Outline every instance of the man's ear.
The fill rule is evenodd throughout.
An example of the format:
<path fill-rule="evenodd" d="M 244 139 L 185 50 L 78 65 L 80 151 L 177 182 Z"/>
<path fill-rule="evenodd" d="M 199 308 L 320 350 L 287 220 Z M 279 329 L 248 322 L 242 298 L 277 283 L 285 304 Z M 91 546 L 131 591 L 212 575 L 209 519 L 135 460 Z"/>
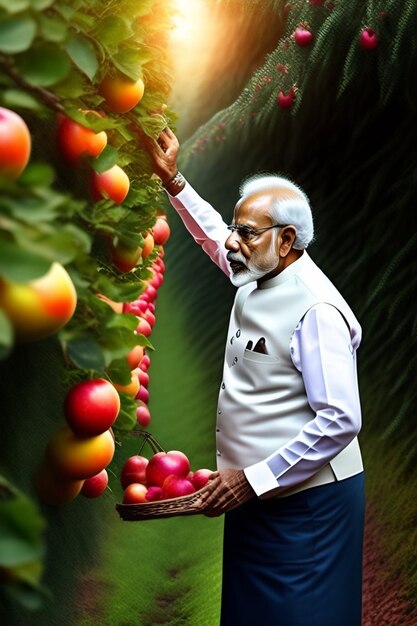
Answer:
<path fill-rule="evenodd" d="M 296 238 L 296 229 L 293 225 L 288 225 L 281 229 L 280 236 L 280 240 L 281 240 L 280 244 L 279 253 L 281 257 L 286 257 L 291 250 L 293 245 Z"/>

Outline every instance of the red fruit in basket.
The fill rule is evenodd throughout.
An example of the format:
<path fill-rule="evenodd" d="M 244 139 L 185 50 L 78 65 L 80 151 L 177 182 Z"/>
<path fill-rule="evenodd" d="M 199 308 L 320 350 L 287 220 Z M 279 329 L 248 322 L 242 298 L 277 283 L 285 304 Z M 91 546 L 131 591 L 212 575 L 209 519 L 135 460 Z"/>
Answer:
<path fill-rule="evenodd" d="M 158 486 L 152 486 L 150 487 L 149 487 L 145 497 L 147 501 L 157 501 L 161 499 L 162 499 L 162 488 Z"/>
<path fill-rule="evenodd" d="M 121 484 L 124 490 L 130 483 L 146 483 L 146 468 L 148 464 L 148 459 L 140 455 L 134 455 L 126 460 L 122 468 L 120 478 Z"/>
<path fill-rule="evenodd" d="M 147 490 L 146 486 L 141 483 L 132 483 L 127 486 L 124 492 L 123 501 L 124 504 L 136 504 L 140 503 L 147 502 L 146 498 Z"/>
<path fill-rule="evenodd" d="M 169 475 L 164 481 L 162 487 L 162 499 L 166 499 L 178 497 L 188 495 L 194 493 L 196 490 L 193 484 L 186 478 L 174 475 Z"/>
<path fill-rule="evenodd" d="M 191 481 L 195 488 L 197 490 L 203 487 L 207 482 L 210 476 L 213 472 L 211 470 L 204 468 L 202 468 L 195 471 L 191 479 Z"/>
<path fill-rule="evenodd" d="M 180 451 L 170 451 L 168 452 L 159 452 L 152 456 L 146 469 L 146 480 L 149 485 L 153 485 L 162 486 L 163 482 L 169 475 L 173 474 L 180 477 L 185 478 L 190 470 L 190 463 L 186 455 Z"/>

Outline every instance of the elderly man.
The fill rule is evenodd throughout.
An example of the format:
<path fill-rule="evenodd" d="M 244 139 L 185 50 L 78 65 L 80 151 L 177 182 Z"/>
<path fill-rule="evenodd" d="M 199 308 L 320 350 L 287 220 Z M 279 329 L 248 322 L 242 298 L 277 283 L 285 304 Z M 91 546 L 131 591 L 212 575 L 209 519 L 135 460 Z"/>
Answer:
<path fill-rule="evenodd" d="M 159 175 L 173 205 L 194 239 L 238 288 L 230 318 L 223 375 L 219 395 L 216 432 L 218 468 L 202 493 L 207 515 L 225 514 L 221 626 L 359 626 L 361 622 L 361 592 L 364 503 L 363 467 L 357 437 L 362 422 L 357 380 L 356 355 L 362 331 L 348 304 L 305 251 L 313 236 L 313 224 L 308 198 L 294 183 L 274 175 L 254 177 L 243 183 L 231 225 L 194 191 L 177 169 L 178 140 L 168 128 L 156 140 L 147 142 L 155 173 Z"/>

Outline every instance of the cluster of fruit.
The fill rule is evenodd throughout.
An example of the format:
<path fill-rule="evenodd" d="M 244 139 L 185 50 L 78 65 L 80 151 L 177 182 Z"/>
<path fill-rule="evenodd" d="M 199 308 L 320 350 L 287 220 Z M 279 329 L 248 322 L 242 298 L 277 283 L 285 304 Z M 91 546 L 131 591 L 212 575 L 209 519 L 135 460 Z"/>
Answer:
<path fill-rule="evenodd" d="M 35 484 L 38 495 L 43 502 L 54 505 L 70 501 L 80 493 L 88 497 L 97 497 L 105 491 L 108 481 L 107 467 L 113 458 L 115 447 L 114 435 L 111 428 L 117 418 L 120 408 L 120 397 L 114 386 L 105 379 L 99 378 L 80 382 L 70 388 L 65 397 L 64 410 L 67 425 L 59 429 L 50 439 L 46 447 L 44 458 L 37 474 Z"/>
<path fill-rule="evenodd" d="M 149 459 L 139 454 L 128 458 L 122 467 L 120 479 L 124 491 L 123 504 L 136 504 L 179 497 L 191 494 L 200 489 L 206 484 L 213 471 L 203 468 L 191 471 L 189 459 L 182 451 L 173 450 L 168 452 L 157 452 Z"/>
<path fill-rule="evenodd" d="M 0 307 L 6 315 L 13 329 L 15 339 L 20 342 L 34 341 L 52 335 L 70 320 L 74 313 L 77 302 L 77 294 L 71 278 L 63 266 L 54 261 L 47 273 L 38 279 L 26 283 L 10 281 L 0 276 Z M 29 130 L 24 120 L 15 112 L 0 106 L 0 175 L 6 179 L 16 180 L 24 171 L 30 159 L 32 144 Z"/>

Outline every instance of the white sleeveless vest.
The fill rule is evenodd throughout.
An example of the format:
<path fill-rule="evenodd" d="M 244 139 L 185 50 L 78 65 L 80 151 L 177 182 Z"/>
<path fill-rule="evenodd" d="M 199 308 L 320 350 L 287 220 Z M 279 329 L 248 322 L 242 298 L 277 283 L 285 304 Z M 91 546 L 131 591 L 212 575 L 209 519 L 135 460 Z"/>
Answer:
<path fill-rule="evenodd" d="M 314 418 L 315 414 L 309 406 L 301 373 L 295 367 L 291 359 L 290 346 L 291 337 L 297 325 L 309 309 L 319 303 L 328 303 L 336 307 L 345 319 L 354 343 L 359 343 L 361 329 L 351 309 L 331 282 L 315 264 L 305 251 L 300 258 L 275 277 L 258 285 L 254 282 L 239 288 L 232 309 L 225 353 L 223 376 L 219 394 L 216 436 L 217 442 L 217 468 L 244 468 L 263 460 L 295 437 L 305 424 Z M 363 467 L 357 437 L 330 462 L 331 470 L 327 466 L 315 476 L 312 485 L 322 484 L 331 480 L 341 480 L 362 471 Z M 268 354 L 262 354 L 245 349 L 249 339 L 255 344 L 260 337 L 265 337 Z M 302 488 L 311 487 L 309 480 Z"/>

